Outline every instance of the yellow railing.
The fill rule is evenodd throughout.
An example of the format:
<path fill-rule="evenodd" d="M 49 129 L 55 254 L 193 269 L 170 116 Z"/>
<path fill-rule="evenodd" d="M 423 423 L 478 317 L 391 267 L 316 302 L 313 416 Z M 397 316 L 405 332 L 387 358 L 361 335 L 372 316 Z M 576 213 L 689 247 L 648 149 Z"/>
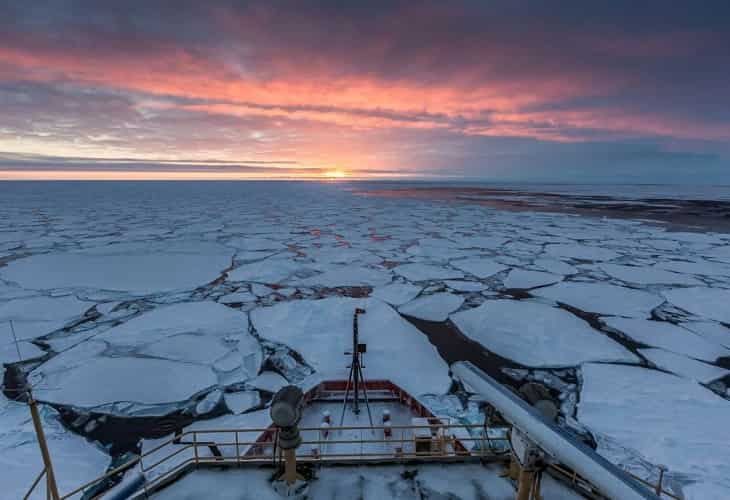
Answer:
<path fill-rule="evenodd" d="M 299 428 L 305 437 L 297 451 L 297 461 L 307 463 L 355 462 L 455 461 L 476 460 L 508 460 L 509 440 L 505 432 L 501 437 L 489 437 L 483 424 L 441 424 L 427 425 L 349 426 L 323 428 L 317 427 Z M 241 440 L 241 435 L 254 434 L 257 438 L 267 432 L 271 433 L 271 428 L 248 429 L 211 429 L 187 431 L 165 441 L 132 460 L 94 479 L 55 499 L 48 495 L 50 500 L 66 500 L 120 474 L 137 467 L 147 478 L 141 489 L 147 495 L 188 469 L 203 465 L 230 466 L 274 464 L 281 460 L 278 445 L 278 435 L 274 432 L 269 441 Z M 551 465 L 548 472 L 575 486 L 598 493 L 588 480 L 559 465 Z M 414 443 L 415 431 L 430 428 L 434 443 L 442 443 L 434 449 L 425 453 L 407 445 Z M 659 478 L 659 482 L 654 484 L 627 472 L 633 477 L 661 496 L 679 500 L 676 496 L 662 488 L 663 473 Z M 360 431 L 360 438 L 338 439 L 342 431 Z M 330 434 L 328 438 L 306 439 L 306 434 L 326 431 Z M 331 452 L 332 445 L 348 445 L 347 453 Z M 25 498 L 27 499 L 45 474 L 45 468 L 36 479 Z M 223 435 L 225 439 L 205 440 L 211 434 Z M 365 450 L 371 445 L 388 445 L 379 450 Z M 383 437 L 386 428 L 392 432 L 390 437 Z M 509 427 L 491 427 L 487 429 L 502 429 L 506 431 Z M 311 452 L 312 445 L 318 449 L 316 454 Z M 453 433 L 459 430 L 463 431 L 459 437 Z M 472 436 L 472 431 L 480 431 L 477 436 Z M 212 449 L 217 449 L 220 454 L 214 454 Z M 371 437 L 376 430 L 379 436 Z"/>

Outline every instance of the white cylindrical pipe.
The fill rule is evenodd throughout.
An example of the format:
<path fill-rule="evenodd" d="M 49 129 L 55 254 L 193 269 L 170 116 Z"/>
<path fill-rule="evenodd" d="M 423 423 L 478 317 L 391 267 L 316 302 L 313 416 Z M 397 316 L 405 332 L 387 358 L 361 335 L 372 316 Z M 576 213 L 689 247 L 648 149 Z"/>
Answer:
<path fill-rule="evenodd" d="M 453 364 L 451 368 L 454 375 L 495 407 L 503 417 L 544 451 L 577 472 L 588 480 L 604 494 L 616 499 L 631 500 L 658 499 L 659 497 L 640 484 L 623 471 L 582 443 L 575 441 L 554 424 L 545 420 L 540 413 L 471 363 L 462 361 Z"/>

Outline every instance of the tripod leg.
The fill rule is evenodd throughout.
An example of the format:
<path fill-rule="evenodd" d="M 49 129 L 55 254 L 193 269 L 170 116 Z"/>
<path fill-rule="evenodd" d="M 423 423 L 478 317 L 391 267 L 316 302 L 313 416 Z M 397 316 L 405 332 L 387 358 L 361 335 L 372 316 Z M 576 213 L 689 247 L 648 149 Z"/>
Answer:
<path fill-rule="evenodd" d="M 353 373 L 353 369 L 354 365 L 350 367 L 350 375 L 349 373 L 346 389 L 345 397 L 344 399 L 342 411 L 340 423 L 340 427 L 344 426 L 343 425 L 344 417 L 349 394 L 350 386 L 350 384 L 352 380 Z"/>
<path fill-rule="evenodd" d="M 368 398 L 367 391 L 365 384 L 365 379 L 363 374 L 362 369 L 359 365 L 358 368 L 360 372 L 360 381 L 361 379 L 363 385 L 362 386 L 366 406 L 371 427 L 373 427 L 373 422 Z"/>

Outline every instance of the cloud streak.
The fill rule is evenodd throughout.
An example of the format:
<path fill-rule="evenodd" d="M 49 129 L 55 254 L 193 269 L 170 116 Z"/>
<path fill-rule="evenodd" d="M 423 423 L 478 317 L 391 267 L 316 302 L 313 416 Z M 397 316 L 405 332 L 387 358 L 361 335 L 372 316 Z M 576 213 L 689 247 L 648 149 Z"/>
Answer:
<path fill-rule="evenodd" d="M 568 144 L 629 144 L 638 151 L 645 146 L 679 158 L 712 158 L 707 164 L 727 161 L 730 138 L 730 108 L 718 104 L 730 99 L 730 71 L 728 61 L 730 7 L 724 2 L 651 2 L 596 5 L 567 1 L 551 7 L 538 2 L 370 2 L 353 6 L 334 2 L 128 2 L 112 6 L 76 0 L 63 5 L 5 2 L 0 9 L 0 151 L 58 157 L 123 158 L 149 162 L 215 159 L 245 165 L 255 161 L 285 160 L 310 169 L 343 168 L 359 172 L 428 173 L 431 166 L 422 153 L 437 146 L 451 149 L 435 155 L 444 174 L 456 169 L 448 158 L 464 158 L 478 171 L 482 144 L 512 145 L 514 157 L 537 140 L 552 165 Z M 19 165 L 4 162 L 4 170 L 22 169 Z M 482 164 L 481 174 L 490 176 L 490 165 Z"/>

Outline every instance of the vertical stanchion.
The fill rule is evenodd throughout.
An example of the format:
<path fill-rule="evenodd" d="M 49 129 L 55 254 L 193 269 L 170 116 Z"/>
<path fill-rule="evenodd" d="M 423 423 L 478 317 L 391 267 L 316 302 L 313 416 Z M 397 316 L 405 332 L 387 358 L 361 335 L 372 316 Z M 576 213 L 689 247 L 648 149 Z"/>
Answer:
<path fill-rule="evenodd" d="M 659 496 L 661 496 L 663 489 L 662 485 L 663 483 L 663 479 L 665 472 L 668 468 L 664 465 L 660 465 L 658 466 L 659 470 L 659 476 L 658 481 L 655 488 L 655 493 Z"/>
<path fill-rule="evenodd" d="M 285 460 L 285 480 L 287 484 L 291 486 L 295 483 L 297 478 L 296 465 L 296 449 L 292 448 L 284 450 Z"/>
<path fill-rule="evenodd" d="M 237 465 L 241 466 L 240 465 L 240 457 L 239 438 L 239 434 L 237 429 L 235 432 L 236 454 Z"/>
<path fill-rule="evenodd" d="M 37 439 L 46 471 L 47 485 L 47 495 L 50 500 L 59 500 L 60 496 L 58 491 L 50 455 L 36 402 L 30 393 L 28 403 L 30 410 Z"/>
<path fill-rule="evenodd" d="M 198 453 L 197 440 L 197 432 L 193 431 L 193 437 L 194 457 L 194 461 L 197 468 L 199 461 Z"/>

